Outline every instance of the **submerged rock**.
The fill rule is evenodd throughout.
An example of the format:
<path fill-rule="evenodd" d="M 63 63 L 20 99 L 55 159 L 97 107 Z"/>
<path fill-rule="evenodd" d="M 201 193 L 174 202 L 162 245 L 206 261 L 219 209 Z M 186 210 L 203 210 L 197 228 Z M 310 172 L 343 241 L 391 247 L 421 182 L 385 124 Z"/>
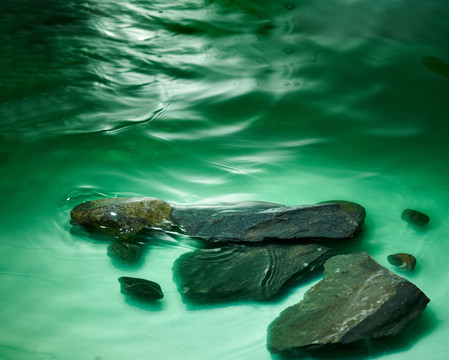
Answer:
<path fill-rule="evenodd" d="M 119 240 L 109 245 L 107 251 L 108 256 L 119 263 L 128 264 L 134 264 L 138 262 L 141 258 L 143 254 L 144 250 L 143 244 L 135 242 L 131 242 L 123 241 Z"/>
<path fill-rule="evenodd" d="M 397 334 L 406 323 L 420 315 L 425 308 L 429 300 L 425 294 L 413 284 L 407 280 L 394 274 L 379 264 L 367 254 L 362 252 L 346 255 L 334 256 L 325 263 L 324 279 L 307 291 L 301 302 L 284 310 L 268 327 L 267 346 L 270 352 L 274 353 L 301 348 L 317 347 L 332 344 L 344 344 L 366 339 Z"/>
<path fill-rule="evenodd" d="M 387 259 L 389 263 L 402 269 L 408 271 L 410 271 L 414 269 L 416 265 L 416 258 L 412 255 L 404 253 L 396 253 L 398 254 L 393 254 L 388 256 Z"/>
<path fill-rule="evenodd" d="M 402 219 L 412 225 L 419 226 L 423 226 L 427 224 L 430 220 L 430 218 L 425 214 L 421 212 L 414 210 L 410 209 L 406 209 L 402 212 L 401 217 Z"/>
<path fill-rule="evenodd" d="M 210 241 L 257 242 L 273 239 L 293 240 L 313 238 L 340 239 L 351 238 L 358 232 L 362 225 L 365 217 L 365 209 L 359 205 L 351 202 L 338 201 L 313 205 L 297 206 L 279 206 L 266 209 L 252 208 L 243 208 L 219 210 L 199 207 L 173 207 L 171 215 L 172 221 L 180 226 L 190 236 L 202 238 Z"/>
<path fill-rule="evenodd" d="M 122 238 L 127 238 L 135 235 L 145 228 L 159 228 L 165 230 L 180 229 L 190 236 L 217 242 L 257 242 L 273 239 L 293 240 L 313 238 L 340 239 L 353 237 L 362 226 L 365 216 L 364 208 L 352 202 L 336 201 L 311 205 L 289 207 L 271 203 L 243 203 L 213 206 L 180 206 L 169 204 L 161 200 L 150 198 L 123 198 L 121 199 L 105 199 L 90 201 L 77 206 L 71 211 L 71 223 L 85 228 L 90 231 L 97 231 L 110 235 Z"/>
<path fill-rule="evenodd" d="M 134 299 L 141 301 L 148 301 L 162 299 L 164 296 L 162 291 L 160 285 L 155 282 L 144 279 L 128 277 L 120 277 L 118 280 L 121 286 L 121 293 Z"/>
<path fill-rule="evenodd" d="M 433 56 L 429 56 L 422 59 L 422 63 L 428 68 L 434 72 L 447 78 L 449 78 L 449 63 L 446 62 L 438 58 L 432 57 Z"/>
<path fill-rule="evenodd" d="M 334 252 L 330 248 L 316 244 L 269 244 L 260 247 L 256 246 L 232 245 L 219 248 L 198 250 L 184 254 L 175 261 L 173 268 L 174 279 L 185 303 L 203 304 L 220 303 L 230 301 L 250 300 L 252 301 L 269 299 L 278 293 L 281 288 L 288 282 L 296 282 L 316 268 L 321 266 Z"/>

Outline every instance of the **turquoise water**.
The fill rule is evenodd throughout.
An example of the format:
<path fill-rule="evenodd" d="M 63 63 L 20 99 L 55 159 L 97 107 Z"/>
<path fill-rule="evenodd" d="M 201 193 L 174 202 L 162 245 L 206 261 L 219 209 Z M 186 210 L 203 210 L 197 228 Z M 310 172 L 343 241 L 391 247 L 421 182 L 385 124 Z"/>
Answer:
<path fill-rule="evenodd" d="M 2 0 L 0 7 L 0 132 L 1 200 L 0 275 L 2 290 L 0 324 L 0 358 L 5 359 L 250 359 L 281 359 L 266 350 L 266 327 L 283 309 L 300 301 L 306 289 L 318 279 L 295 288 L 276 302 L 239 304 L 193 310 L 187 309 L 173 283 L 171 269 L 174 259 L 192 248 L 190 243 L 164 237 L 152 245 L 141 268 L 127 270 L 114 267 L 106 253 L 106 244 L 73 231 L 69 223 L 69 209 L 86 200 L 118 196 L 150 196 L 181 204 L 244 200 L 260 200 L 295 205 L 337 199 L 356 201 L 367 209 L 367 218 L 362 236 L 339 246 L 339 251 L 367 250 L 379 263 L 397 272 L 385 259 L 390 253 L 407 252 L 416 255 L 419 264 L 413 273 L 399 273 L 419 286 L 431 300 L 423 315 L 395 337 L 371 342 L 359 352 L 337 356 L 358 359 L 446 359 L 448 354 L 449 230 L 445 222 L 448 209 L 449 91 L 449 2 L 432 0 L 365 1 L 359 0 L 300 1 L 236 0 L 112 1 Z M 140 308 L 126 302 L 116 281 L 119 276 L 143 277 L 160 283 L 166 296 L 159 307 Z M 419 232 L 399 218 L 405 207 L 428 213 L 432 221 Z M 335 358 L 338 354 L 311 354 L 310 358 Z"/>

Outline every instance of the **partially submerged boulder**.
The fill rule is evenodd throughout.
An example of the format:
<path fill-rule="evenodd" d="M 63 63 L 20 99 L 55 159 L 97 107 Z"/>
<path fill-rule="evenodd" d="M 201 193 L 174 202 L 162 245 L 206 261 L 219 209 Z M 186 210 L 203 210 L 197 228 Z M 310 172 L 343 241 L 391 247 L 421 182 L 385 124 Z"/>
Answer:
<path fill-rule="evenodd" d="M 397 254 L 392 254 L 387 257 L 387 261 L 391 264 L 400 268 L 406 271 L 411 271 L 415 268 L 416 264 L 416 259 L 413 255 L 405 253 L 395 253 Z"/>
<path fill-rule="evenodd" d="M 114 198 L 90 201 L 77 206 L 71 211 L 71 223 L 85 228 L 90 231 L 95 231 L 122 238 L 128 238 L 135 235 L 146 228 L 156 228 L 170 230 L 177 228 L 191 236 L 215 242 L 257 242 L 274 239 L 295 240 L 315 238 L 334 239 L 352 238 L 359 230 L 364 222 L 365 212 L 363 207 L 355 203 L 343 201 L 335 201 L 313 205 L 295 206 L 286 206 L 270 203 L 246 203 L 211 206 L 179 206 L 167 203 L 161 200 L 152 198 Z"/>
<path fill-rule="evenodd" d="M 419 211 L 411 209 L 405 209 L 401 214 L 401 219 L 402 219 L 407 222 L 411 225 L 419 227 L 423 227 L 424 225 L 428 224 L 430 220 L 429 216 Z"/>
<path fill-rule="evenodd" d="M 269 299 L 278 293 L 285 284 L 297 282 L 316 268 L 321 266 L 330 256 L 334 255 L 334 251 L 328 247 L 316 244 L 269 244 L 262 246 L 229 245 L 219 248 L 198 250 L 181 255 L 175 262 L 173 268 L 174 279 L 185 303 L 203 304 L 220 303 L 231 301 L 257 301 Z"/>
<path fill-rule="evenodd" d="M 185 232 L 191 236 L 202 238 L 211 241 L 258 242 L 271 239 L 293 240 L 314 238 L 337 239 L 351 238 L 356 234 L 362 225 L 365 217 L 365 209 L 356 203 L 339 201 L 313 205 L 295 206 L 279 206 L 267 209 L 229 209 L 212 212 L 207 209 L 192 207 L 173 207 L 171 217 L 172 221 L 180 226 Z"/>
<path fill-rule="evenodd" d="M 159 284 L 155 282 L 148 280 L 139 278 L 127 277 L 120 277 L 118 280 L 120 284 L 121 288 L 121 293 L 131 298 L 142 302 L 151 301 L 162 299 L 164 295 Z"/>
<path fill-rule="evenodd" d="M 409 281 L 391 272 L 379 264 L 366 253 L 360 252 L 354 254 L 334 256 L 325 263 L 324 279 L 308 290 L 301 302 L 284 310 L 268 327 L 267 346 L 270 352 L 276 353 L 288 350 L 315 347 L 333 344 L 344 344 L 366 339 L 392 335 L 398 333 L 406 323 L 420 315 L 430 300 L 422 291 Z"/>
<path fill-rule="evenodd" d="M 159 228 L 171 228 L 170 218 L 171 206 L 167 203 L 158 199 L 146 197 L 135 197 L 133 198 L 118 198 L 102 199 L 85 202 L 72 209 L 71 214 L 71 223 L 82 227 L 89 231 L 102 233 L 122 238 L 127 238 L 132 237 L 138 233 L 146 227 Z"/>

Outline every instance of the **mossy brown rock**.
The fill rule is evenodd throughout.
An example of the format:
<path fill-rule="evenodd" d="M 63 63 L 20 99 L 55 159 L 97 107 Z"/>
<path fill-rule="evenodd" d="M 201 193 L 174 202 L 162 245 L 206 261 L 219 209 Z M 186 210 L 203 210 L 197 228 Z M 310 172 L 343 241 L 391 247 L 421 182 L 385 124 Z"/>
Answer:
<path fill-rule="evenodd" d="M 123 238 L 132 237 L 146 227 L 166 228 L 170 228 L 170 218 L 171 206 L 167 203 L 159 199 L 144 197 L 136 198 L 122 198 L 102 199 L 85 202 L 75 207 L 71 212 L 71 223 L 83 227 L 89 231 L 95 231 L 114 236 Z"/>
<path fill-rule="evenodd" d="M 220 303 L 231 301 L 257 301 L 269 299 L 275 295 L 288 283 L 292 284 L 297 282 L 316 268 L 321 267 L 330 256 L 334 255 L 334 251 L 328 247 L 316 244 L 267 244 L 262 246 L 228 245 L 221 248 L 198 250 L 184 254 L 175 261 L 173 268 L 174 279 L 185 303 L 203 304 Z"/>
<path fill-rule="evenodd" d="M 411 282 L 391 272 L 379 264 L 365 252 L 352 253 L 354 254 L 335 256 L 329 259 L 324 265 L 324 279 L 307 291 L 301 302 L 284 310 L 268 327 L 267 348 L 273 353 L 296 349 L 316 347 L 333 344 L 345 344 L 366 339 L 392 335 L 398 333 L 406 323 L 420 315 L 429 301 L 426 295 Z"/>
<path fill-rule="evenodd" d="M 393 254 L 388 256 L 387 259 L 389 263 L 402 269 L 406 271 L 412 271 L 415 267 L 417 262 L 416 259 L 413 255 L 404 253 L 396 253 L 398 254 Z"/>

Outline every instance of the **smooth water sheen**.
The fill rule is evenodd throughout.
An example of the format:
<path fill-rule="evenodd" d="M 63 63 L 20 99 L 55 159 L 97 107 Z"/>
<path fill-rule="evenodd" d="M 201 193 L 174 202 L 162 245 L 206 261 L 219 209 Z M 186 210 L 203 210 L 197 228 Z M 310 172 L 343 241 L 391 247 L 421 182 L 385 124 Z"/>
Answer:
<path fill-rule="evenodd" d="M 2 0 L 0 6 L 0 118 L 1 214 L 0 262 L 1 296 L 0 359 L 120 360 L 125 359 L 259 360 L 280 359 L 266 351 L 266 327 L 283 309 L 300 301 L 307 288 L 319 278 L 294 288 L 277 301 L 192 309 L 183 304 L 172 278 L 171 266 L 176 258 L 193 247 L 191 242 L 164 236 L 151 245 L 144 265 L 136 269 L 116 268 L 106 254 L 107 243 L 94 241 L 69 225 L 69 210 L 83 201 L 114 196 L 150 196 L 181 204 L 245 200 L 261 200 L 293 205 L 340 199 L 358 202 L 367 209 L 367 219 L 361 236 L 338 247 L 340 251 L 366 250 L 381 264 L 412 281 L 432 299 L 422 316 L 408 325 L 397 337 L 372 341 L 351 354 L 311 354 L 309 358 L 394 359 L 446 359 L 449 353 L 449 232 L 448 228 L 449 178 L 449 2 L 440 0 L 325 0 L 172 0 Z M 158 306 L 140 307 L 126 301 L 116 280 L 122 276 L 142 277 L 160 283 L 166 296 Z M 400 272 L 386 261 L 388 254 L 407 251 L 417 257 L 417 268 L 411 273 Z M 404 208 L 420 210 L 432 219 L 423 230 L 417 230 L 399 218 Z"/>

